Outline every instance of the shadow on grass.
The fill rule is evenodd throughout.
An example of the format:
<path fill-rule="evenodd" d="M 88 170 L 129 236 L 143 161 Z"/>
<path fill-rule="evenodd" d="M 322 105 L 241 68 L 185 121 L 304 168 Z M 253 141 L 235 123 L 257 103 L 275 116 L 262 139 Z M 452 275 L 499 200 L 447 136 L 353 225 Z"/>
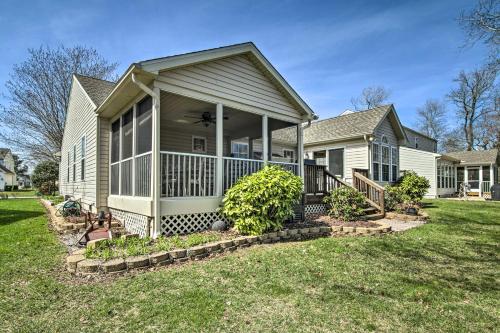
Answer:
<path fill-rule="evenodd" d="M 34 218 L 45 215 L 45 211 L 32 211 L 20 210 L 4 209 L 0 208 L 0 226 L 8 225 L 20 221 L 28 219 Z"/>

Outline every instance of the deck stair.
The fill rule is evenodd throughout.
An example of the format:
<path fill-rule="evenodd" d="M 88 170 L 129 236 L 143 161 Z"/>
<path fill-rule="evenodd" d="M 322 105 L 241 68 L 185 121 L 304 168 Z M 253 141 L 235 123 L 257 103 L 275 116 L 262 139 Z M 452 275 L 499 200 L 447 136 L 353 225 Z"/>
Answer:
<path fill-rule="evenodd" d="M 363 170 L 353 169 L 352 185 L 345 182 L 329 172 L 324 165 L 304 165 L 304 183 L 305 193 L 301 208 L 308 204 L 317 204 L 323 202 L 323 198 L 333 190 L 340 187 L 347 186 L 352 187 L 364 195 L 367 208 L 365 208 L 366 216 L 364 217 L 368 220 L 376 220 L 385 217 L 384 188 L 367 177 L 367 172 Z"/>

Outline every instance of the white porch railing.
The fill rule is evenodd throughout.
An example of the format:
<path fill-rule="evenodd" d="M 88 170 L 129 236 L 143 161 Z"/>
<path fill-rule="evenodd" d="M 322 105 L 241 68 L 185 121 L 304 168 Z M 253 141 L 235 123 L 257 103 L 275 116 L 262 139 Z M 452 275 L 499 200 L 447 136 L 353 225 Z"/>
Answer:
<path fill-rule="evenodd" d="M 491 185 L 490 181 L 482 181 L 481 184 L 481 192 L 483 193 L 488 192 L 489 194 Z"/>
<path fill-rule="evenodd" d="M 273 161 L 269 161 L 269 164 L 272 164 L 280 166 L 286 170 L 287 170 L 295 174 L 296 175 L 298 175 L 298 163 L 283 162 Z"/>
<path fill-rule="evenodd" d="M 242 177 L 251 174 L 260 170 L 263 168 L 264 164 L 265 163 L 261 160 L 243 159 L 239 158 L 225 157 L 223 158 L 224 162 L 224 183 L 223 185 L 224 191 L 228 189 L 235 184 L 237 180 Z"/>
<path fill-rule="evenodd" d="M 151 192 L 151 152 L 146 153 L 135 157 L 135 196 L 145 197 L 149 197 Z"/>
<path fill-rule="evenodd" d="M 216 195 L 216 173 L 217 157 L 209 155 L 194 154 L 188 153 L 167 152 L 163 151 L 161 154 L 161 179 L 162 183 L 161 192 L 161 197 L 204 197 Z M 246 159 L 227 157 L 223 157 L 223 176 L 222 180 L 223 190 L 225 191 L 235 184 L 242 177 L 254 173 L 262 169 L 264 165 L 264 161 L 260 160 Z M 298 163 L 292 163 L 271 161 L 268 163 L 278 165 L 298 175 Z"/>
<path fill-rule="evenodd" d="M 215 186 L 216 182 L 216 157 L 207 155 L 170 152 L 161 152 L 161 176 L 162 182 L 161 197 L 186 197 L 209 196 L 214 196 L 216 190 Z"/>

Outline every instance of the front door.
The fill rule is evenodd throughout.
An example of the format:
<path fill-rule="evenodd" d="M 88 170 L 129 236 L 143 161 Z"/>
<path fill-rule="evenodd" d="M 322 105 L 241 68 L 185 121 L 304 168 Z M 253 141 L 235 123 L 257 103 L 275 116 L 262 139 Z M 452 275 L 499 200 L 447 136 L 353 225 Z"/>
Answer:
<path fill-rule="evenodd" d="M 338 177 L 343 178 L 344 176 L 344 150 L 345 149 L 342 148 L 338 149 L 330 149 L 329 152 L 328 170 L 333 174 Z"/>
<path fill-rule="evenodd" d="M 470 187 L 470 191 L 473 192 L 479 192 L 480 179 L 479 174 L 479 167 L 468 167 L 467 171 L 468 173 L 468 183 Z"/>

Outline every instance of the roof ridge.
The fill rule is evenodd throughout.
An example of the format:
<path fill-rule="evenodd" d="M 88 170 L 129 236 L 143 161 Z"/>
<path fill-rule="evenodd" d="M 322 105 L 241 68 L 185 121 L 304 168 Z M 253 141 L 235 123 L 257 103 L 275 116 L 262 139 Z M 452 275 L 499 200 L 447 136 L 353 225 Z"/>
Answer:
<path fill-rule="evenodd" d="M 90 76 L 82 74 L 76 73 L 73 74 L 76 76 L 77 76 L 91 79 L 101 81 L 108 83 L 114 84 L 115 86 L 116 82 L 103 79 Z"/>
<path fill-rule="evenodd" d="M 339 115 L 327 118 L 314 121 L 311 123 L 315 124 L 328 120 L 330 120 L 338 118 L 350 116 L 350 115 L 362 113 L 374 111 L 376 109 L 387 107 L 389 107 L 393 104 L 385 104 L 387 105 L 383 105 L 377 106 L 372 108 L 359 111 L 355 111 L 351 113 L 345 114 L 339 114 Z"/>
<path fill-rule="evenodd" d="M 136 63 L 141 64 L 145 62 L 153 61 L 170 58 L 173 57 L 181 56 L 203 52 L 216 50 L 219 49 L 238 46 L 247 44 L 256 46 L 255 45 L 252 41 L 248 41 L 246 42 L 238 43 L 221 46 L 217 47 L 200 50 L 181 53 L 169 55 L 167 56 L 153 58 L 140 61 Z"/>

